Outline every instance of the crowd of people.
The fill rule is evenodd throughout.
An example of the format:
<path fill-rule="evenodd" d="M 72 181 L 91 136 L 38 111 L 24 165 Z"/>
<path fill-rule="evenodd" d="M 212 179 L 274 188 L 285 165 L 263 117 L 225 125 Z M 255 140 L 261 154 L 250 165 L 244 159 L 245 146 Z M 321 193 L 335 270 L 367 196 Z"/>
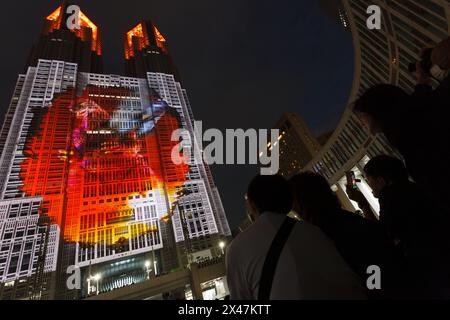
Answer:
<path fill-rule="evenodd" d="M 313 172 L 302 172 L 286 180 L 281 175 L 256 176 L 249 185 L 245 198 L 248 216 L 253 224 L 233 240 L 227 250 L 227 278 L 231 299 L 450 299 L 450 237 L 446 232 L 450 225 L 449 176 L 450 127 L 445 116 L 450 105 L 450 37 L 433 48 L 422 50 L 422 60 L 415 65 L 417 85 L 413 93 L 409 94 L 395 85 L 381 84 L 368 90 L 353 104 L 353 111 L 371 134 L 382 133 L 402 156 L 402 160 L 386 155 L 375 156 L 364 166 L 364 177 L 379 202 L 379 215 L 374 212 L 364 196 L 354 185 L 347 185 L 347 195 L 356 202 L 364 215 L 344 210 L 325 178 Z M 432 78 L 440 84 L 435 89 L 430 85 Z"/>

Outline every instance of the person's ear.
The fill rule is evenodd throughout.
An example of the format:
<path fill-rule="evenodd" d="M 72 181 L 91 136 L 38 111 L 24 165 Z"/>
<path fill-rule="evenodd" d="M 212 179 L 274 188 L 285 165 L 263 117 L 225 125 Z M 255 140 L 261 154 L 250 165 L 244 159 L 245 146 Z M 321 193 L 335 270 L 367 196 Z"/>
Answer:
<path fill-rule="evenodd" d="M 385 178 L 381 177 L 377 177 L 377 183 L 380 187 L 384 187 L 390 184 Z"/>
<path fill-rule="evenodd" d="M 301 207 L 299 203 L 296 199 L 294 199 L 292 207 L 292 210 L 299 215 L 302 219 L 306 220 L 302 211 Z"/>
<path fill-rule="evenodd" d="M 259 212 L 256 207 L 256 206 L 252 200 L 251 199 L 247 199 L 247 207 L 249 216 L 251 217 L 254 222 L 258 217 L 259 215 Z"/>

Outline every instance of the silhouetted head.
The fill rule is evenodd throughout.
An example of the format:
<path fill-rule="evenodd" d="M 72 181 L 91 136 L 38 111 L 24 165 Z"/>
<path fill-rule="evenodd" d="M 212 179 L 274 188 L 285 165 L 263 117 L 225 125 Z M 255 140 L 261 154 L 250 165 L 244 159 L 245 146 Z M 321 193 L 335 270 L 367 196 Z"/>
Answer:
<path fill-rule="evenodd" d="M 250 183 L 247 192 L 246 197 L 248 209 L 252 220 L 255 220 L 261 214 L 265 212 L 273 212 L 281 214 L 288 214 L 292 208 L 292 195 L 290 191 L 289 185 L 283 177 L 279 175 L 257 175 Z"/>
<path fill-rule="evenodd" d="M 397 86 L 386 84 L 380 84 L 369 89 L 354 103 L 353 110 L 366 128 L 371 134 L 376 134 L 382 132 L 386 133 L 385 131 L 390 130 L 393 125 L 398 124 L 398 120 L 404 115 L 404 109 L 408 104 L 409 97 L 407 93 Z"/>
<path fill-rule="evenodd" d="M 433 64 L 438 66 L 442 69 L 445 70 L 449 70 L 450 68 L 450 36 L 439 43 L 433 50 L 431 56 L 431 60 Z"/>
<path fill-rule="evenodd" d="M 305 172 L 296 175 L 290 179 L 289 183 L 294 197 L 294 209 L 303 219 L 315 224 L 323 217 L 334 213 L 340 210 L 340 204 L 325 178 L 318 174 L 311 172 Z"/>
<path fill-rule="evenodd" d="M 406 168 L 402 161 L 396 158 L 389 156 L 385 155 L 381 155 L 371 159 L 364 168 L 366 179 L 375 197 L 379 197 L 380 193 L 382 189 L 389 185 L 396 183 L 400 183 L 408 181 L 408 173 Z"/>

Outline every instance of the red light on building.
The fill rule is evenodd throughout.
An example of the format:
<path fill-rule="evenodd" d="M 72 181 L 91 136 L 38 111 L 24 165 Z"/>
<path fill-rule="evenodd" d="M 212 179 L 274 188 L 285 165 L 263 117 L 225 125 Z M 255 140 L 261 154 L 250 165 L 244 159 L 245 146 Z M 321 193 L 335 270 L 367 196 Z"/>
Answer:
<path fill-rule="evenodd" d="M 171 151 L 179 142 L 171 140 L 172 131 L 180 128 L 180 120 L 174 113 L 164 112 L 155 122 L 152 130 L 146 132 L 140 131 L 141 125 L 121 133 L 115 126 L 120 97 L 129 97 L 129 89 L 112 87 L 108 88 L 88 86 L 79 97 L 70 90 L 54 98 L 50 107 L 37 118 L 34 133 L 26 142 L 26 159 L 22 162 L 20 175 L 23 185 L 21 189 L 28 196 L 43 196 L 41 212 L 47 215 L 62 228 L 65 241 L 92 244 L 102 241 L 101 237 L 108 237 L 106 244 L 113 245 L 122 238 L 128 239 L 143 233 L 155 232 L 159 229 L 157 225 L 136 222 L 135 211 L 132 203 L 136 196 L 146 197 L 151 191 L 159 190 L 168 196 L 170 203 L 174 200 L 176 190 L 185 182 L 188 169 L 186 164 L 175 165 L 171 158 Z M 134 228 L 127 228 L 130 223 L 134 224 Z"/>
<path fill-rule="evenodd" d="M 87 41 L 89 38 L 88 34 L 91 34 L 91 50 L 101 56 L 101 50 L 100 33 L 99 29 L 84 13 L 80 11 L 79 16 L 79 22 L 80 28 L 78 29 L 75 28 L 70 30 L 73 32 L 83 41 Z M 46 20 L 49 21 L 48 27 L 44 31 L 45 36 L 55 30 L 58 30 L 65 27 L 64 25 L 69 17 L 69 15 L 65 14 L 64 15 L 63 6 L 59 6 L 56 10 L 46 17 Z M 66 7 L 64 5 L 64 10 Z"/>

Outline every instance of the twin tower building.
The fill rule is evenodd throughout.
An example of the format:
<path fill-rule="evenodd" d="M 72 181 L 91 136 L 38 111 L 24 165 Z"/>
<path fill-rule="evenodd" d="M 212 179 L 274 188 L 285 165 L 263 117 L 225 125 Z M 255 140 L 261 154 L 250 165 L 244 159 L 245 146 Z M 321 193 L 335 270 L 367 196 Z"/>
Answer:
<path fill-rule="evenodd" d="M 149 273 L 162 274 L 181 268 L 197 258 L 213 257 L 222 254 L 218 244 L 231 235 L 220 197 L 208 166 L 194 161 L 196 149 L 187 163 L 174 162 L 172 151 L 179 142 L 171 139 L 173 130 L 184 128 L 193 133 L 193 116 L 187 95 L 168 50 L 166 39 L 151 21 L 142 21 L 124 35 L 124 51 L 126 76 L 103 74 L 101 31 L 83 12 L 75 12 L 79 28 L 68 28 L 67 20 L 74 18 L 66 2 L 46 17 L 40 38 L 31 51 L 26 72 L 19 75 L 0 135 L 0 285 L 3 291 L 14 292 L 11 297 L 51 298 L 74 299 L 88 295 L 91 289 L 85 284 L 97 281 L 95 291 L 103 292 L 145 280 Z M 68 272 L 80 272 L 80 286 L 67 287 Z"/>

